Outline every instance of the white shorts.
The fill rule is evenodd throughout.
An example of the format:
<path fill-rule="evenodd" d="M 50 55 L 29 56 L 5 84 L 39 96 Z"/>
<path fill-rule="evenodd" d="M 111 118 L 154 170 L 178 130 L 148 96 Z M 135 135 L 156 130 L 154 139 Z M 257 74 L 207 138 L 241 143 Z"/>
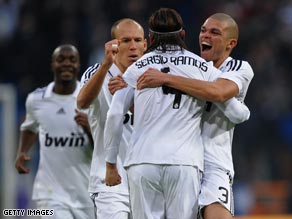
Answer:
<path fill-rule="evenodd" d="M 174 165 L 138 164 L 140 165 L 134 165 L 127 168 L 130 196 L 130 200 L 132 213 L 134 219 L 152 219 L 161 218 L 176 219 L 181 218 L 188 219 L 192 219 L 197 216 L 198 208 L 198 197 L 200 189 L 201 179 L 201 174 L 198 168 L 192 166 Z"/>
<path fill-rule="evenodd" d="M 203 173 L 203 178 L 200 195 L 199 196 L 199 203 L 200 209 L 213 203 L 219 203 L 223 205 L 233 216 L 234 214 L 234 205 L 233 194 L 232 190 L 233 178 L 229 172 L 225 170 L 216 168 L 205 168 L 204 175 Z"/>
<path fill-rule="evenodd" d="M 53 209 L 55 214 L 46 216 L 41 216 L 42 219 L 76 219 L 74 218 L 83 219 L 93 219 L 94 217 L 94 208 L 92 207 L 78 208 L 76 208 L 69 206 L 65 203 L 54 200 L 48 199 L 44 199 L 46 200 L 36 200 L 36 207 L 39 209 Z"/>
<path fill-rule="evenodd" d="M 95 218 L 100 219 L 130 219 L 130 212 L 129 195 L 121 194 L 110 192 L 101 192 L 97 193 L 94 193 L 90 194 L 95 206 L 96 216 Z"/>

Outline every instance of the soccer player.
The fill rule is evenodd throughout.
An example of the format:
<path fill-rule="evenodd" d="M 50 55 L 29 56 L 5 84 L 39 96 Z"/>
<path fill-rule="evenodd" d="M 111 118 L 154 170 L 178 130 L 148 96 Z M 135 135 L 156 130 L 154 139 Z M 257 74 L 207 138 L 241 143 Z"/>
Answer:
<path fill-rule="evenodd" d="M 29 174 L 29 170 L 24 163 L 30 160 L 29 152 L 38 135 L 40 144 L 40 157 L 38 170 L 34 181 L 32 198 L 36 201 L 37 208 L 42 209 L 54 209 L 54 215 L 49 218 L 60 219 L 68 218 L 91 219 L 94 217 L 94 206 L 87 192 L 89 177 L 90 163 L 92 151 L 90 128 L 88 122 L 86 114 L 76 109 L 76 101 L 79 90 L 80 84 L 77 80 L 80 64 L 79 53 L 75 46 L 67 44 L 57 46 L 52 55 L 52 61 L 51 65 L 54 76 L 54 81 L 50 83 L 45 87 L 36 89 L 28 95 L 26 102 L 26 116 L 25 120 L 21 125 L 19 145 L 15 166 L 19 173 Z"/>
<path fill-rule="evenodd" d="M 106 116 L 112 97 L 108 89 L 108 82 L 110 78 L 121 74 L 134 62 L 143 55 L 146 49 L 146 40 L 144 36 L 144 31 L 140 24 L 131 19 L 125 18 L 114 23 L 111 30 L 112 40 L 105 44 L 105 54 L 102 64 L 96 64 L 88 68 L 84 73 L 81 80 L 82 87 L 78 96 L 77 104 L 80 108 L 84 109 L 88 108 L 89 112 L 89 121 L 93 135 L 94 141 L 94 149 L 90 175 L 89 191 L 95 204 L 97 218 L 108 219 L 128 219 L 130 214 L 129 197 L 128 184 L 126 174 L 122 164 L 129 139 L 132 131 L 133 117 L 131 112 L 126 112 L 123 116 L 124 130 L 121 143 L 118 164 L 119 171 L 123 178 L 120 185 L 115 187 L 109 187 L 105 185 L 105 168 L 104 131 Z"/>
<path fill-rule="evenodd" d="M 208 82 L 179 77 L 174 76 L 170 74 L 166 75 L 154 69 L 150 69 L 138 79 L 138 89 L 159 86 L 169 86 L 183 91 L 195 97 L 214 102 L 223 102 L 230 98 L 235 96 L 239 101 L 243 102 L 249 86 L 254 74 L 252 69 L 248 62 L 234 59 L 229 55 L 238 42 L 238 26 L 234 19 L 228 15 L 223 13 L 217 13 L 210 16 L 202 25 L 199 37 L 201 56 L 208 61 L 213 61 L 215 67 L 219 68 L 223 72 L 215 82 Z M 204 219 L 231 219 L 234 213 L 232 186 L 234 175 L 234 170 L 231 151 L 234 128 L 235 124 L 226 117 L 220 109 L 209 101 L 204 114 L 202 135 L 205 146 L 204 161 L 205 163 L 202 187 L 199 199 L 202 214 Z M 220 106 L 224 109 L 225 103 Z"/>
<path fill-rule="evenodd" d="M 123 79 L 128 83 L 127 87 L 117 91 L 114 96 L 109 110 L 105 128 L 106 166 L 106 184 L 110 186 L 118 185 L 124 178 L 116 167 L 118 150 L 122 132 L 123 118 L 124 114 L 134 102 L 135 117 L 134 122 L 134 129 L 126 156 L 124 165 L 127 171 L 130 193 L 131 207 L 134 219 L 163 218 L 182 218 L 187 219 L 195 218 L 198 208 L 197 204 L 201 181 L 201 175 L 203 168 L 203 143 L 201 137 L 201 118 L 205 102 L 187 95 L 183 92 L 166 86 L 140 90 L 135 89 L 138 77 L 150 67 L 154 67 L 163 71 L 165 75 L 172 74 L 203 80 L 212 80 L 212 75 L 216 76 L 220 71 L 213 67 L 212 63 L 208 63 L 203 59 L 187 50 L 184 41 L 185 32 L 183 28 L 183 22 L 180 16 L 174 9 L 162 8 L 153 13 L 149 19 L 150 45 L 146 54 L 129 67 L 123 75 Z M 248 117 L 249 110 L 245 115 Z"/>

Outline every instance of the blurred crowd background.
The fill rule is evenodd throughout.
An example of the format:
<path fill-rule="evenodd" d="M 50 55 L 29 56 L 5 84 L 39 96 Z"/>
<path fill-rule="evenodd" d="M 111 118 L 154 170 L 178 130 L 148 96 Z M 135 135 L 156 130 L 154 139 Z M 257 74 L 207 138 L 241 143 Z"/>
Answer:
<path fill-rule="evenodd" d="M 54 48 L 62 43 L 71 43 L 77 46 L 81 55 L 81 68 L 80 77 L 86 67 L 98 61 L 102 61 L 104 43 L 110 39 L 110 26 L 119 18 L 128 17 L 138 20 L 145 28 L 145 36 L 148 36 L 147 19 L 152 12 L 160 7 L 170 7 L 176 9 L 183 17 L 187 33 L 187 45 L 192 52 L 199 53 L 198 36 L 202 24 L 209 15 L 216 12 L 224 12 L 230 14 L 238 23 L 240 31 L 239 44 L 231 55 L 235 58 L 247 60 L 253 68 L 255 75 L 250 87 L 245 101 L 251 112 L 250 120 L 236 127 L 234 138 L 233 151 L 236 175 L 234 183 L 235 201 L 235 209 L 237 214 L 266 213 L 277 211 L 281 213 L 292 213 L 292 88 L 291 84 L 292 74 L 292 0 L 240 0 L 236 1 L 220 0 L 126 0 L 122 1 L 110 0 L 0 0 L 0 83 L 9 83 L 16 86 L 18 98 L 17 120 L 18 124 L 24 119 L 24 105 L 27 94 L 36 88 L 44 86 L 54 78 L 50 68 L 51 54 Z M 282 208 L 276 207 L 281 201 Z M 261 196 L 263 189 L 267 192 Z"/>

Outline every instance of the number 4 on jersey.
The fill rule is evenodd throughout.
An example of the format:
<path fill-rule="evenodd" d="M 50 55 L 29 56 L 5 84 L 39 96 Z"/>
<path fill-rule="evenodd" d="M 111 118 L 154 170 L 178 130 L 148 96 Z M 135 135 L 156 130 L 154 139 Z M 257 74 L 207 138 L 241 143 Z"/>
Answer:
<path fill-rule="evenodd" d="M 181 96 L 187 93 L 185 93 L 174 88 L 173 88 L 166 86 L 162 85 L 164 86 L 162 86 L 163 94 L 167 95 L 170 94 L 174 94 L 175 96 L 173 104 L 173 109 L 179 109 L 181 101 Z M 166 67 L 161 69 L 161 72 L 166 73 L 170 72 L 170 68 L 168 67 Z"/>

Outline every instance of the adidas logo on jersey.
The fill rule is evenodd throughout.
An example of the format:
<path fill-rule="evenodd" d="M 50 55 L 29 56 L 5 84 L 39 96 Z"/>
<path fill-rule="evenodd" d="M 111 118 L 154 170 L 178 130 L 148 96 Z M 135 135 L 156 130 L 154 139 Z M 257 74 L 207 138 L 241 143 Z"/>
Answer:
<path fill-rule="evenodd" d="M 66 114 L 66 113 L 64 109 L 65 108 L 61 108 L 55 113 L 58 114 Z"/>

